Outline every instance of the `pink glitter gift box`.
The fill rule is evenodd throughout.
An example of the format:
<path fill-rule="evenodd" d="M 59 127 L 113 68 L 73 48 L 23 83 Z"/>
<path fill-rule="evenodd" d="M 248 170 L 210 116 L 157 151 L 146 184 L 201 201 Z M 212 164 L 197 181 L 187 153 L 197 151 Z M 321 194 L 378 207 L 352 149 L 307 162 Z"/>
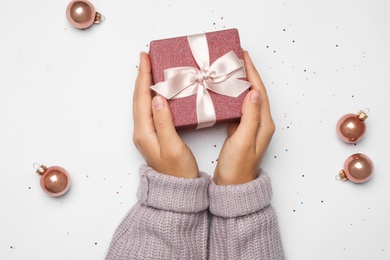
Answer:
<path fill-rule="evenodd" d="M 212 68 L 214 63 L 219 63 L 219 68 L 225 68 L 224 62 L 214 62 L 229 52 L 241 61 L 242 59 L 242 50 L 237 29 L 225 30 L 207 33 L 201 35 L 200 44 L 198 38 L 191 45 L 189 37 L 186 36 L 152 41 L 150 44 L 149 56 L 151 61 L 153 78 L 154 84 L 160 84 L 167 81 L 166 74 L 167 69 L 188 67 L 195 68 L 198 76 L 191 75 L 196 78 L 201 88 L 204 84 L 202 78 L 205 79 L 210 75 L 219 74 L 205 71 Z M 172 114 L 175 127 L 178 131 L 192 129 L 207 127 L 216 124 L 231 122 L 236 122 L 240 120 L 242 104 L 250 85 L 246 80 L 245 70 L 244 71 L 242 60 L 240 66 L 241 73 L 236 74 L 230 85 L 234 89 L 237 85 L 241 85 L 241 91 L 234 97 L 227 95 L 217 93 L 211 89 L 198 90 L 197 93 L 178 98 L 167 97 Z M 197 98 L 198 95 L 207 91 L 214 110 L 210 113 L 214 114 L 215 121 L 200 125 Z M 202 44 L 202 39 L 207 50 L 208 47 L 207 59 L 209 59 L 209 67 L 202 68 L 197 64 L 201 63 L 195 56 L 193 48 L 198 48 Z M 174 81 L 170 86 L 177 87 L 179 81 Z M 205 48 L 199 48 L 203 50 L 200 56 L 205 56 Z M 225 82 L 220 83 L 220 89 L 223 89 Z M 162 88 L 168 88 L 165 84 Z M 219 77 L 225 79 L 226 74 L 224 77 Z M 199 34 L 194 36 L 199 37 Z M 247 84 L 246 87 L 242 84 Z M 204 110 L 210 110 L 209 108 Z"/>

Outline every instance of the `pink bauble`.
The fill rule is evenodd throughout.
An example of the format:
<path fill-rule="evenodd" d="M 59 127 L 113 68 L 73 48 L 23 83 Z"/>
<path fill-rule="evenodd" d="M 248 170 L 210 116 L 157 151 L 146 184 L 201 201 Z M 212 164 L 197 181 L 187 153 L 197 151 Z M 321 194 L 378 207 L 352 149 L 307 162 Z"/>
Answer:
<path fill-rule="evenodd" d="M 37 170 L 37 174 L 41 175 L 40 181 L 40 185 L 44 192 L 51 196 L 56 197 L 60 196 L 64 194 L 69 190 L 70 186 L 70 177 L 67 171 L 61 167 L 55 166 L 47 167 L 41 164 Z"/>
<path fill-rule="evenodd" d="M 358 114 L 347 114 L 340 118 L 337 124 L 336 128 L 339 138 L 345 142 L 350 143 L 355 143 L 362 139 L 364 135 L 366 130 L 365 119 L 368 117 L 367 114 L 360 110 Z"/>
<path fill-rule="evenodd" d="M 68 5 L 66 11 L 66 15 L 68 20 L 73 27 L 80 29 L 85 29 L 89 27 L 94 23 L 100 23 L 101 18 L 101 14 L 97 12 L 96 12 L 94 7 L 89 1 L 85 0 L 72 0 Z"/>
<path fill-rule="evenodd" d="M 363 154 L 359 153 L 355 154 L 354 154 L 347 158 L 344 164 L 344 168 L 340 173 L 340 178 L 341 180 L 345 180 L 347 179 L 355 183 L 362 183 L 368 181 L 372 176 L 372 172 L 373 174 L 374 167 L 373 163 L 369 157 Z"/>

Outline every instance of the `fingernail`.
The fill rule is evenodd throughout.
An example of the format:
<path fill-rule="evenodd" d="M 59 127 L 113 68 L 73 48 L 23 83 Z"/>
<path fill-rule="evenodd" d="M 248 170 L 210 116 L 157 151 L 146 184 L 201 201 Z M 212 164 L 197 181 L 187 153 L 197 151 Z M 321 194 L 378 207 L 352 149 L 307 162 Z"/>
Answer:
<path fill-rule="evenodd" d="M 256 90 L 251 93 L 250 102 L 256 104 L 258 104 L 260 101 L 261 92 Z"/>
<path fill-rule="evenodd" d="M 164 109 L 165 105 L 165 103 L 161 96 L 157 96 L 153 98 L 152 103 L 155 110 L 160 110 Z"/>

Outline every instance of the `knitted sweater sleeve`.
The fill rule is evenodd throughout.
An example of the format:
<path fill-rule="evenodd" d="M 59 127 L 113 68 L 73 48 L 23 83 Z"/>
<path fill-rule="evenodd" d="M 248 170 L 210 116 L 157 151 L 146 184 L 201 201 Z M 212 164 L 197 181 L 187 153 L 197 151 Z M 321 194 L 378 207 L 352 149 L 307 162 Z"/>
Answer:
<path fill-rule="evenodd" d="M 198 179 L 190 179 L 175 177 L 159 173 L 144 165 L 141 169 L 141 183 L 137 194 L 138 202 L 126 215 L 116 230 L 113 237 L 106 256 L 106 260 L 153 259 L 207 259 L 207 243 L 208 229 L 207 210 L 209 206 L 208 189 L 211 180 L 207 174 L 201 173 Z"/>
<path fill-rule="evenodd" d="M 271 186 L 269 177 L 264 171 L 260 170 L 257 179 L 248 183 L 238 185 L 220 186 L 212 182 L 209 187 L 210 205 L 210 211 L 213 215 L 211 226 L 209 247 L 210 253 L 209 260 L 228 260 L 232 259 L 249 260 L 281 260 L 285 258 L 282 246 L 276 215 L 273 209 L 270 205 L 272 194 Z"/>

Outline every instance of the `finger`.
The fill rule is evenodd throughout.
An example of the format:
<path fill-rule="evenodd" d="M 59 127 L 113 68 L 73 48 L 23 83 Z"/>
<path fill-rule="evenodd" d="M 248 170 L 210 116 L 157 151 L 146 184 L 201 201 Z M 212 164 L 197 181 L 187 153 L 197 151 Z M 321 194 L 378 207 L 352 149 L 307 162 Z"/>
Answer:
<path fill-rule="evenodd" d="M 243 53 L 244 65 L 248 76 L 248 80 L 252 83 L 251 89 L 256 89 L 260 91 L 260 87 L 263 86 L 262 92 L 266 90 L 265 89 L 260 77 L 254 65 L 253 64 L 247 51 L 243 51 Z M 228 137 L 232 136 L 238 128 L 238 124 L 228 124 L 227 133 Z M 242 122 L 244 117 L 244 121 L 246 117 L 248 117 L 243 115 L 243 118 L 241 118 L 241 122 Z M 244 102 L 243 106 L 245 103 L 245 100 Z M 257 118 L 256 121 L 258 121 Z M 243 107 L 244 110 L 244 106 Z"/>
<path fill-rule="evenodd" d="M 271 117 L 270 108 L 267 92 L 262 80 L 249 55 L 247 51 L 243 51 L 243 56 L 245 68 L 247 73 L 248 81 L 252 83 L 251 89 L 256 89 L 260 91 L 261 95 L 261 114 L 262 116 Z"/>
<path fill-rule="evenodd" d="M 265 92 L 265 88 L 261 78 L 249 55 L 248 51 L 243 51 L 243 57 L 245 69 L 247 74 L 248 80 L 249 81 L 254 84 L 251 88 L 255 88 L 261 90 L 259 91 L 264 90 Z"/>
<path fill-rule="evenodd" d="M 260 113 L 261 99 L 261 95 L 260 91 L 256 89 L 252 89 L 247 95 L 244 100 L 242 108 L 242 115 L 240 123 L 236 131 L 236 135 L 240 138 L 242 143 L 250 146 L 253 145 L 256 140 L 258 131 L 260 124 Z"/>
<path fill-rule="evenodd" d="M 133 118 L 134 124 L 133 141 L 135 145 L 144 157 L 147 163 L 151 156 L 156 154 L 157 146 L 158 142 L 152 117 L 152 111 L 151 104 L 152 100 L 150 87 L 152 82 L 151 67 L 149 58 L 146 52 L 140 52 L 140 63 L 133 96 Z"/>
<path fill-rule="evenodd" d="M 172 117 L 167 100 L 161 96 L 155 96 L 152 101 L 153 111 L 153 116 L 154 124 L 157 134 L 160 145 L 160 148 L 162 151 L 166 151 L 170 149 L 176 149 L 178 143 L 183 144 L 174 126 Z"/>
<path fill-rule="evenodd" d="M 140 62 L 137 79 L 136 79 L 134 92 L 133 99 L 133 113 L 134 127 L 145 130 L 153 126 L 152 117 L 151 100 L 152 100 L 150 87 L 152 83 L 151 67 L 149 58 L 146 52 L 140 52 Z"/>
<path fill-rule="evenodd" d="M 252 61 L 247 51 L 243 51 L 243 55 L 244 63 L 247 73 L 248 81 L 252 82 L 252 89 L 256 89 L 260 91 L 261 95 L 260 106 L 260 126 L 267 134 L 274 131 L 274 125 L 271 114 L 269 101 L 266 89 L 261 78 Z M 263 131 L 259 131 L 259 135 L 265 133 L 260 133 Z"/>

